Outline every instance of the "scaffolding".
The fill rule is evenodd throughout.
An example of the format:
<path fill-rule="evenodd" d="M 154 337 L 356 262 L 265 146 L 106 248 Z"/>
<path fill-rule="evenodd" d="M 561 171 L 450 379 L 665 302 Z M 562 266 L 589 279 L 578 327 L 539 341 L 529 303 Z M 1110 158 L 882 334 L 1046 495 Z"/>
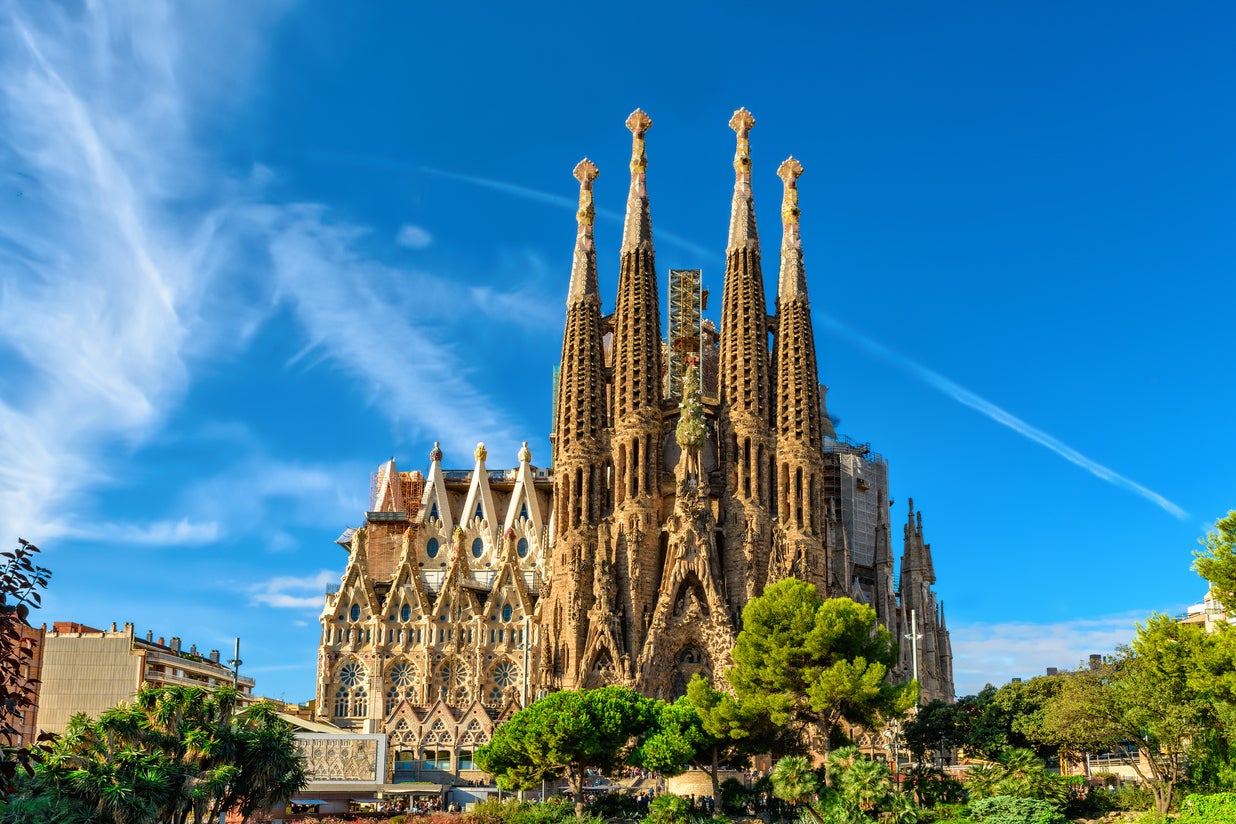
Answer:
<path fill-rule="evenodd" d="M 669 354 L 667 368 L 667 397 L 681 400 L 682 380 L 688 362 L 693 359 L 696 364 L 702 363 L 703 347 L 701 331 L 701 320 L 705 294 L 702 289 L 702 272 L 698 269 L 670 269 L 668 273 L 669 279 L 669 314 L 666 340 L 669 344 Z"/>

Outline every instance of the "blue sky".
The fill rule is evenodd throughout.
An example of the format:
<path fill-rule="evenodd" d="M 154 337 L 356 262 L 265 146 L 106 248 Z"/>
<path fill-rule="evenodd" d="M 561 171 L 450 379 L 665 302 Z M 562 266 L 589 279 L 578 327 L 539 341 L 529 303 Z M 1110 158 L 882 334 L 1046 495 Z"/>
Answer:
<path fill-rule="evenodd" d="M 821 368 L 839 429 L 888 456 L 897 517 L 910 496 L 922 509 L 952 633 L 959 693 L 1078 661 L 1128 639 L 1135 620 L 1200 601 L 1204 585 L 1188 568 L 1198 535 L 1236 503 L 1232 307 L 1234 303 L 1236 9 L 1225 3 L 681 4 L 471 4 L 463 14 L 448 4 L 0 3 L 0 535 L 38 542 L 54 574 L 42 618 L 106 625 L 115 620 L 225 651 L 235 635 L 260 692 L 294 701 L 312 697 L 321 594 L 346 563 L 333 538 L 362 517 L 372 469 L 393 455 L 404 469 L 426 467 L 432 441 L 441 440 L 448 466 L 468 468 L 474 443 L 486 441 L 492 466 L 514 465 L 521 440 L 547 464 L 551 371 L 557 360 L 574 231 L 575 163 L 586 154 L 599 165 L 597 237 L 605 311 L 612 309 L 630 140 L 622 121 L 638 105 L 651 115 L 648 176 L 659 268 L 702 267 L 718 318 L 734 146 L 727 119 L 739 105 L 753 111 L 754 187 L 769 286 L 775 288 L 781 161 L 791 152 L 804 163 L 800 208 Z"/>

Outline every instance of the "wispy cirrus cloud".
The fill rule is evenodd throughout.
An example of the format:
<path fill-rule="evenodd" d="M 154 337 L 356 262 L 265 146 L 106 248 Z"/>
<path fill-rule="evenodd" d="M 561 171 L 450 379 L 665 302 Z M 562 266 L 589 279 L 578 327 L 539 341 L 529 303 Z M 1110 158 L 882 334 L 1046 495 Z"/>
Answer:
<path fill-rule="evenodd" d="M 67 9 L 51 4 L 7 5 L 0 31 L 0 369 L 0 533 L 46 538 L 75 534 L 73 525 L 90 507 L 88 491 L 125 480 L 106 458 L 138 448 L 162 427 L 183 398 L 198 363 L 240 349 L 279 307 L 290 306 L 317 361 L 350 374 L 391 422 L 467 449 L 481 431 L 501 439 L 508 425 L 497 402 L 476 388 L 455 347 L 434 330 L 450 320 L 451 283 L 431 275 L 392 268 L 358 250 L 368 228 L 329 218 L 325 206 L 274 202 L 266 194 L 273 173 L 259 166 L 239 172 L 221 166 L 201 129 L 229 99 L 243 96 L 247 70 L 264 41 L 258 34 L 279 7 L 264 7 L 242 20 L 211 6 L 106 4 Z M 209 539 L 216 519 L 173 520 L 120 527 L 134 542 L 190 543 Z M 433 239 L 425 230 L 406 226 L 400 242 L 422 248 Z M 228 41 L 226 66 L 203 40 Z"/>

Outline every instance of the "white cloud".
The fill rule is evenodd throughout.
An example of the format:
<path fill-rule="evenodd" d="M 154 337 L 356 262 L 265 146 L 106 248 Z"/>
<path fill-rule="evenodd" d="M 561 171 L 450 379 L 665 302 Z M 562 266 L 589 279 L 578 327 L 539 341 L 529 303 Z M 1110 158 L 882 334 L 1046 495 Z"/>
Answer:
<path fill-rule="evenodd" d="M 249 587 L 251 604 L 282 608 L 320 611 L 324 604 L 325 590 L 328 584 L 340 582 L 340 574 L 329 570 L 321 570 L 315 575 L 302 577 L 288 576 L 280 576 Z"/>
<path fill-rule="evenodd" d="M 142 524 L 113 524 L 91 529 L 90 534 L 96 536 L 101 534 L 107 536 L 109 541 L 158 547 L 163 546 L 174 546 L 197 545 L 214 542 L 221 532 L 218 523 L 213 521 L 203 522 L 194 522 L 185 517 L 175 521 L 165 520 Z"/>
<path fill-rule="evenodd" d="M 1044 674 L 1047 668 L 1073 669 L 1087 662 L 1090 654 L 1111 654 L 1117 646 L 1128 643 L 1136 632 L 1135 624 L 1146 619 L 1150 611 L 1125 613 L 1064 622 L 1040 624 L 1025 622 L 1008 622 L 950 627 L 950 638 L 953 654 L 956 691 L 958 695 L 977 693 L 987 682 L 999 686 L 1014 677 L 1029 678 Z"/>
<path fill-rule="evenodd" d="M 50 4 L 8 5 L 0 33 L 0 251 L 0 534 L 45 540 L 75 534 L 74 523 L 90 518 L 91 490 L 126 479 L 111 457 L 147 443 L 181 401 L 199 362 L 242 348 L 282 301 L 290 305 L 319 360 L 344 371 L 392 423 L 466 450 L 483 436 L 514 441 L 496 401 L 478 390 L 452 342 L 464 329 L 453 304 L 460 296 L 449 281 L 385 266 L 356 250 L 367 228 L 329 220 L 322 205 L 266 203 L 263 191 L 275 173 L 258 165 L 240 177 L 217 165 L 200 130 L 243 98 L 247 75 L 265 41 L 260 34 L 278 6 L 245 13 L 202 6 L 103 3 L 71 12 Z M 217 510 L 211 517 L 122 527 L 137 542 L 202 542 L 233 514 Z M 418 227 L 405 227 L 401 240 L 424 244 L 432 239 Z"/>
<path fill-rule="evenodd" d="M 433 239 L 431 234 L 424 228 L 413 224 L 405 224 L 400 229 L 395 240 L 400 245 L 413 249 L 420 249 L 425 248 L 431 245 Z"/>

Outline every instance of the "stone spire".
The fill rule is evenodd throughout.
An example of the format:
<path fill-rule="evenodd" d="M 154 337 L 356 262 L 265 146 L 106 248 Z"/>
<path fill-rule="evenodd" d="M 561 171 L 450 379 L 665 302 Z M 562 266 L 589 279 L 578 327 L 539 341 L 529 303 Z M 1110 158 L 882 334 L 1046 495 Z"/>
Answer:
<path fill-rule="evenodd" d="M 621 250 L 623 254 L 639 249 L 651 257 L 653 249 L 650 213 L 646 185 L 646 171 L 645 134 L 652 125 L 652 121 L 646 113 L 637 108 L 626 120 L 626 126 L 632 133 L 633 141 L 632 156 L 630 164 L 631 178 Z"/>
<path fill-rule="evenodd" d="M 823 491 L 824 467 L 819 380 L 811 317 L 802 268 L 801 242 L 799 237 L 796 181 L 803 167 L 791 157 L 777 169 L 784 184 L 782 212 L 783 234 L 779 295 L 777 305 L 775 411 L 774 422 L 779 466 L 777 508 L 785 544 L 806 561 L 805 578 L 833 595 L 844 595 L 849 584 L 841 570 L 848 565 L 848 549 L 843 540 L 844 530 L 833 529 L 827 514 Z"/>
<path fill-rule="evenodd" d="M 593 232 L 595 216 L 593 197 L 593 184 L 599 173 L 595 164 L 585 157 L 574 169 L 574 175 L 580 183 L 579 204 L 577 215 L 578 228 L 567 300 L 568 306 L 586 298 L 598 296 L 596 256 Z"/>
<path fill-rule="evenodd" d="M 728 125 L 738 135 L 734 162 L 735 178 L 727 254 L 739 248 L 750 248 L 758 253 L 759 243 L 751 187 L 751 163 L 749 143 L 749 133 L 756 121 L 748 110 L 741 108 L 735 112 Z"/>
<path fill-rule="evenodd" d="M 575 167 L 574 174 L 580 185 L 578 225 L 567 305 L 553 439 L 553 552 L 550 565 L 550 593 L 542 611 L 543 629 L 549 640 L 541 660 L 543 683 L 549 687 L 574 687 L 582 650 L 588 630 L 586 617 L 589 606 L 587 594 L 576 589 L 573 582 L 581 575 L 590 575 L 597 548 L 597 531 L 606 499 L 604 430 L 606 422 L 603 337 L 594 248 L 592 185 L 597 176 L 597 167 L 586 158 Z M 521 449 L 521 473 L 529 470 Z"/>
<path fill-rule="evenodd" d="M 592 226 L 595 212 L 592 201 L 592 183 L 597 177 L 597 167 L 585 158 L 575 168 L 574 173 L 580 184 L 580 203 L 575 253 L 568 294 L 566 324 L 559 375 L 558 405 L 555 414 L 554 447 L 553 461 L 555 466 L 581 460 L 591 465 L 600 461 L 600 435 L 605 422 L 601 317 Z M 556 524 L 559 530 L 566 529 L 568 518 Z"/>
<path fill-rule="evenodd" d="M 621 253 L 618 295 L 614 319 L 614 415 L 616 428 L 631 414 L 659 415 L 661 396 L 661 360 L 660 317 L 651 227 L 645 177 L 647 164 L 644 135 L 653 122 L 642 110 L 637 109 L 628 117 L 626 124 L 633 134 L 630 187 Z"/>
<path fill-rule="evenodd" d="M 781 164 L 777 172 L 784 184 L 782 211 L 783 231 L 778 297 L 777 374 L 775 394 L 777 399 L 776 429 L 779 441 L 795 441 L 816 452 L 822 448 L 822 415 L 817 362 L 804 267 L 799 222 L 797 181 L 803 170 L 802 164 L 792 157 Z"/>
<path fill-rule="evenodd" d="M 732 615 L 737 616 L 748 599 L 761 591 L 767 575 L 772 538 L 770 512 L 772 493 L 773 440 L 770 425 L 772 402 L 768 340 L 769 326 L 751 186 L 749 134 L 756 121 L 747 109 L 738 109 L 728 123 L 736 134 L 735 177 L 723 289 L 719 343 L 719 391 L 721 406 L 718 429 L 722 468 L 727 490 L 722 521 L 727 545 L 743 549 L 724 553 L 723 562 Z"/>
<path fill-rule="evenodd" d="M 612 426 L 609 441 L 613 462 L 612 475 L 614 535 L 614 573 L 616 579 L 616 604 L 627 645 L 622 652 L 637 659 L 647 628 L 642 618 L 654 609 L 658 583 L 659 519 L 662 461 L 662 356 L 661 323 L 646 180 L 645 134 L 652 120 L 638 108 L 625 122 L 633 137 L 630 187 L 621 253 L 617 300 L 612 322 Z"/>

